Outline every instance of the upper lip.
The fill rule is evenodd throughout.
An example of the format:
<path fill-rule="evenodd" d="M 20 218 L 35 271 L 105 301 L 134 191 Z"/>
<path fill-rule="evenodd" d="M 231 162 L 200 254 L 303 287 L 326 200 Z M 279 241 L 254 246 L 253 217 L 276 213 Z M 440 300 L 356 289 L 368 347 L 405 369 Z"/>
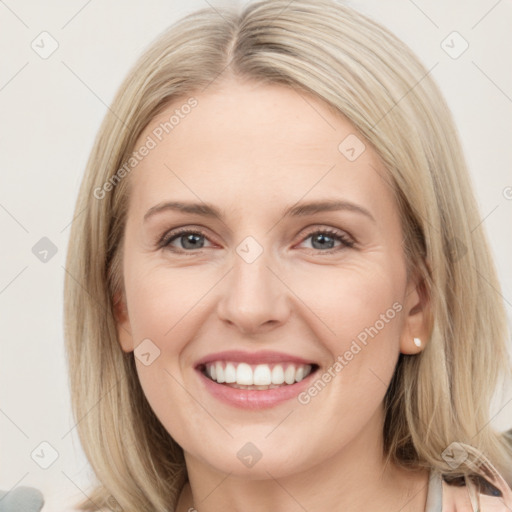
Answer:
<path fill-rule="evenodd" d="M 229 350 L 210 354 L 197 361 L 196 368 L 212 362 L 219 361 L 242 362 L 253 364 L 269 364 L 286 362 L 300 364 L 315 364 L 313 361 L 304 359 L 304 358 L 280 352 L 270 351 L 265 351 L 249 352 L 238 350 Z"/>

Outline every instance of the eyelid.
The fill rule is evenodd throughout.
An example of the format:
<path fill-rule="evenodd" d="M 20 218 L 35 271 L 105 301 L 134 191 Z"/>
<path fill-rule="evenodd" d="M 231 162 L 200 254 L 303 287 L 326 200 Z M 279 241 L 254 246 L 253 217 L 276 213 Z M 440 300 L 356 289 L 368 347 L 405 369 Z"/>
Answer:
<path fill-rule="evenodd" d="M 330 227 L 319 225 L 316 225 L 305 228 L 307 232 L 301 236 L 299 242 L 294 245 L 299 245 L 314 234 L 319 233 L 330 235 L 338 239 L 341 243 L 342 247 L 327 249 L 326 250 L 310 249 L 317 253 L 328 253 L 338 252 L 344 248 L 353 248 L 356 244 L 355 239 L 347 232 L 338 228 Z M 175 240 L 187 234 L 197 234 L 203 237 L 212 243 L 206 231 L 203 227 L 192 225 L 172 229 L 165 232 L 157 241 L 157 248 L 162 249 L 166 249 L 170 247 L 170 242 Z M 169 251 L 184 254 L 182 253 L 198 254 L 203 248 L 195 250 L 186 250 L 175 248 Z"/>
<path fill-rule="evenodd" d="M 157 247 L 165 249 L 168 245 L 173 239 L 177 239 L 181 236 L 191 233 L 194 234 L 198 234 L 209 240 L 211 240 L 203 227 L 192 225 L 188 226 L 180 227 L 163 232 L 165 233 L 157 239 Z M 185 252 L 193 252 L 191 251 L 182 251 Z"/>
<path fill-rule="evenodd" d="M 330 235 L 340 240 L 345 248 L 351 248 L 355 246 L 356 242 L 354 238 L 347 232 L 338 228 L 328 227 L 320 225 L 315 225 L 309 228 L 307 232 L 301 236 L 301 241 L 298 243 L 303 243 L 307 239 L 314 234 L 319 233 Z M 323 250 L 323 251 L 312 249 L 316 252 L 321 253 L 330 253 L 339 251 L 340 249 L 333 248 L 334 249 Z"/>

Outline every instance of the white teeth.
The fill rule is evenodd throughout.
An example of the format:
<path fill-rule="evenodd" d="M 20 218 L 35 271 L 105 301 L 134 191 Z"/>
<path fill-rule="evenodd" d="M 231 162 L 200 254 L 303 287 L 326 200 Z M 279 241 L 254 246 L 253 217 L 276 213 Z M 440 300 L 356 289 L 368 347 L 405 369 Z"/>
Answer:
<path fill-rule="evenodd" d="M 228 383 L 234 383 L 237 381 L 236 374 L 237 374 L 235 366 L 231 363 L 227 363 L 224 373 L 225 382 Z"/>
<path fill-rule="evenodd" d="M 272 374 L 271 373 L 272 384 L 279 385 L 284 383 L 284 371 L 282 365 L 277 365 L 273 367 Z"/>
<path fill-rule="evenodd" d="M 295 369 L 293 365 L 289 365 L 284 373 L 284 379 L 287 384 L 293 384 L 295 381 Z"/>
<path fill-rule="evenodd" d="M 217 362 L 215 367 L 216 375 L 216 379 L 218 383 L 224 383 L 225 379 L 224 378 L 224 370 L 222 364 L 223 363 Z"/>
<path fill-rule="evenodd" d="M 312 369 L 312 365 L 305 365 L 304 369 L 304 373 L 303 378 L 305 378 L 311 373 Z"/>
<path fill-rule="evenodd" d="M 236 373 L 236 383 L 240 385 L 254 385 L 253 378 L 253 372 L 249 364 L 244 363 L 240 363 L 237 368 Z"/>
<path fill-rule="evenodd" d="M 253 389 L 263 390 L 281 386 L 282 385 L 290 385 L 301 381 L 311 373 L 312 365 L 280 364 L 271 365 L 265 364 L 260 364 L 253 366 L 246 363 L 237 363 L 229 362 L 225 363 L 218 361 L 206 365 L 206 373 L 210 378 L 218 383 L 223 383 L 244 389 L 245 386 L 249 386 Z"/>
<path fill-rule="evenodd" d="M 255 370 L 253 375 L 254 385 L 260 385 L 267 386 L 272 383 L 271 371 L 268 365 L 264 364 L 261 364 L 256 366 Z"/>

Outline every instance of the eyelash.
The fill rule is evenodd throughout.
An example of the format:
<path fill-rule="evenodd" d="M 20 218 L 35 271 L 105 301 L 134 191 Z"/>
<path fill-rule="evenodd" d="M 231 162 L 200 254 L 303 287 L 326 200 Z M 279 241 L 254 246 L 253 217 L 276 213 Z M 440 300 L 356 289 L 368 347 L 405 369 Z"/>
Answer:
<path fill-rule="evenodd" d="M 176 231 L 165 233 L 158 243 L 158 248 L 166 249 L 179 254 L 189 253 L 191 255 L 197 254 L 203 248 L 196 250 L 187 250 L 179 249 L 170 246 L 170 243 L 177 239 L 185 235 L 192 234 L 198 235 L 208 239 L 207 235 L 202 230 L 198 229 L 183 228 Z M 303 242 L 314 235 L 320 234 L 327 235 L 340 242 L 342 245 L 336 248 L 325 250 L 321 250 L 313 248 L 309 249 L 318 253 L 331 254 L 347 248 L 353 248 L 355 244 L 350 238 L 339 231 L 327 228 L 322 229 L 317 229 L 308 233 L 302 240 Z"/>

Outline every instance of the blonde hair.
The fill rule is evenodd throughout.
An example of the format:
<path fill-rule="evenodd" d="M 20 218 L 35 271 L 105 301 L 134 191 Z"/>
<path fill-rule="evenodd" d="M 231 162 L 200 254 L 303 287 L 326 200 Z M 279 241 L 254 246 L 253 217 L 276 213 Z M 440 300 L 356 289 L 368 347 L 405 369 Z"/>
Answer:
<path fill-rule="evenodd" d="M 386 460 L 411 468 L 433 468 L 454 476 L 464 470 L 464 465 L 454 469 L 441 456 L 451 442 L 467 443 L 487 455 L 512 485 L 512 452 L 504 436 L 490 427 L 490 403 L 501 377 L 510 375 L 505 314 L 496 276 L 454 124 L 440 92 L 427 71 L 406 45 L 377 23 L 351 9 L 328 0 L 272 0 L 249 4 L 243 11 L 202 9 L 171 26 L 139 59 L 120 88 L 96 138 L 77 201 L 68 251 L 65 286 L 65 328 L 73 408 L 82 445 L 100 483 L 82 509 L 118 505 L 125 511 L 171 511 L 187 475 L 181 449 L 167 433 L 147 403 L 137 377 L 133 355 L 124 353 L 118 344 L 113 299 L 123 294 L 122 241 L 131 180 L 118 170 L 127 162 L 142 131 L 167 105 L 216 85 L 226 76 L 266 83 L 276 83 L 313 94 L 352 122 L 361 137 L 378 153 L 388 172 L 401 215 L 409 268 L 420 275 L 432 318 L 432 334 L 423 352 L 413 356 L 401 355 L 385 400 L 384 440 Z"/>

